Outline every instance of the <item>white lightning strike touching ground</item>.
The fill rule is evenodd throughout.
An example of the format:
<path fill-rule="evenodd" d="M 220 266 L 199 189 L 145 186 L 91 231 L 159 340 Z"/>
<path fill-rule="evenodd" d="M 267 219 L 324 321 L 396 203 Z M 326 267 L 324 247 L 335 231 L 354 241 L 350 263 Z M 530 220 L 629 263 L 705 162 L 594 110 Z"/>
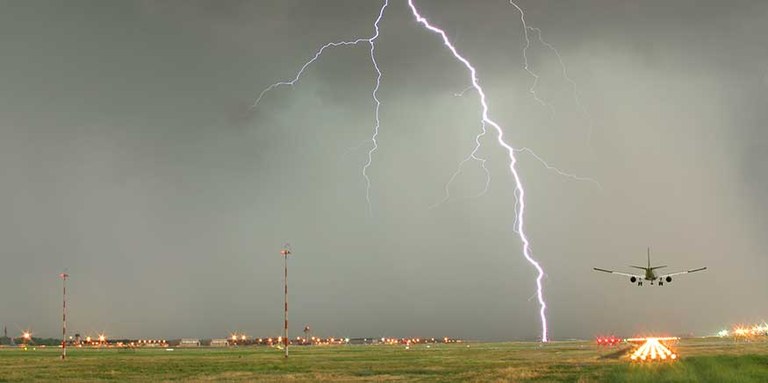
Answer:
<path fill-rule="evenodd" d="M 479 94 L 482 107 L 482 124 L 493 127 L 497 133 L 497 140 L 500 145 L 507 150 L 510 161 L 510 170 L 515 182 L 515 193 L 517 197 L 518 208 L 516 212 L 516 221 L 515 230 L 518 234 L 523 245 L 523 254 L 526 259 L 538 272 L 536 280 L 538 301 L 540 306 L 541 332 L 541 341 L 548 342 L 546 311 L 546 303 L 543 296 L 542 283 L 544 272 L 539 263 L 531 257 L 530 243 L 524 231 L 525 194 L 521 179 L 516 169 L 516 163 L 515 150 L 504 141 L 502 128 L 489 117 L 489 109 L 484 92 L 478 81 L 476 70 L 467 59 L 459 53 L 443 30 L 430 24 L 428 20 L 421 15 L 412 0 L 407 0 L 412 12 L 418 23 L 422 24 L 426 29 L 439 35 L 442 39 L 443 43 L 458 61 L 466 67 L 470 74 L 472 84 Z"/>
<path fill-rule="evenodd" d="M 542 282 L 544 271 L 538 262 L 532 257 L 530 242 L 524 232 L 525 193 L 521 179 L 516 167 L 517 160 L 515 156 L 515 151 L 524 151 L 531 154 L 549 169 L 571 178 L 583 180 L 591 180 L 581 177 L 573 176 L 550 166 L 527 148 L 516 150 L 505 142 L 502 128 L 489 117 L 489 109 L 484 91 L 479 83 L 476 70 L 467 59 L 460 54 L 443 30 L 431 24 L 418 11 L 412 0 L 406 0 L 417 22 L 430 31 L 439 35 L 442 39 L 444 45 L 469 72 L 472 86 L 455 95 L 460 96 L 472 89 L 478 92 L 481 106 L 481 133 L 475 136 L 475 146 L 469 155 L 459 164 L 459 168 L 453 175 L 446 186 L 446 194 L 451 183 L 459 173 L 463 164 L 471 160 L 480 162 L 487 176 L 485 189 L 481 194 L 487 191 L 490 180 L 490 174 L 485 166 L 486 160 L 477 156 L 481 144 L 481 140 L 488 132 L 488 125 L 497 132 L 497 142 L 507 151 L 510 161 L 509 168 L 515 182 L 515 218 L 512 230 L 520 237 L 524 258 L 537 270 L 536 285 L 536 295 L 540 308 L 539 313 L 541 321 L 541 341 L 548 342 L 548 327 L 546 315 L 547 306 L 544 299 Z M 375 122 L 372 136 L 370 140 L 371 148 L 368 153 L 368 159 L 361 172 L 366 181 L 366 198 L 369 214 L 371 210 L 370 191 L 371 184 L 367 172 L 372 163 L 373 154 L 378 147 L 377 141 L 380 125 L 379 115 L 381 103 L 378 97 L 382 74 L 375 57 L 375 42 L 379 35 L 379 25 L 389 1 L 385 0 L 374 23 L 374 34 L 369 38 L 359 38 L 352 40 L 332 42 L 324 45 L 316 52 L 314 56 L 301 67 L 292 80 L 274 83 L 262 91 L 250 108 L 257 107 L 267 92 L 282 86 L 293 86 L 302 76 L 307 68 L 320 58 L 327 48 L 355 45 L 366 42 L 370 47 L 370 58 L 377 75 L 375 86 L 372 91 L 372 97 L 375 103 Z M 525 24 L 523 11 L 517 5 L 510 1 L 520 12 L 526 41 L 526 45 L 523 51 L 524 59 L 524 69 L 535 79 L 529 91 L 536 101 L 552 110 L 550 106 L 538 97 L 535 90 L 539 76 L 529 69 L 526 52 L 531 43 L 528 37 L 528 28 Z"/>

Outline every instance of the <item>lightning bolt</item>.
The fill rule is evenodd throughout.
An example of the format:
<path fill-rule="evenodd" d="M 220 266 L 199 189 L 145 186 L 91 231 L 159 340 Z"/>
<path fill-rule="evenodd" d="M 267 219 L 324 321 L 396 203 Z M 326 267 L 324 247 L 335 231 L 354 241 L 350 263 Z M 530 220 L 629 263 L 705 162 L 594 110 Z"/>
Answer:
<path fill-rule="evenodd" d="M 524 69 L 534 78 L 534 82 L 529 91 L 536 100 L 542 104 L 546 103 L 536 95 L 535 89 L 539 79 L 538 75 L 529 69 L 527 55 L 527 51 L 530 46 L 530 40 L 528 31 L 532 31 L 536 33 L 538 42 L 554 53 L 560 65 L 563 78 L 571 85 L 574 99 L 574 101 L 588 121 L 589 128 L 588 141 L 591 141 L 593 126 L 593 120 L 591 115 L 587 109 L 582 103 L 576 82 L 568 75 L 567 67 L 560 53 L 554 46 L 543 39 L 542 32 L 540 28 L 528 26 L 525 20 L 525 14 L 522 8 L 517 5 L 513 0 L 510 0 L 510 4 L 518 10 L 523 27 L 526 44 L 523 49 L 524 65 Z M 532 150 L 528 148 L 522 148 L 518 150 L 529 154 L 548 169 L 557 173 L 562 176 L 576 180 L 591 182 L 602 190 L 601 184 L 592 178 L 579 176 L 565 172 L 555 167 L 551 166 Z M 554 113 L 554 109 L 551 105 L 546 104 L 550 108 L 551 112 Z"/>
<path fill-rule="evenodd" d="M 374 34 L 369 38 L 359 38 L 352 40 L 348 40 L 332 42 L 326 44 L 316 51 L 315 55 L 302 66 L 296 74 L 293 79 L 274 83 L 269 86 L 262 91 L 248 110 L 253 110 L 258 106 L 266 94 L 275 89 L 284 86 L 293 86 L 300 80 L 306 69 L 319 59 L 326 49 L 344 46 L 356 46 L 362 43 L 368 43 L 370 47 L 370 56 L 372 65 L 376 72 L 376 83 L 372 93 L 372 97 L 375 103 L 375 120 L 373 133 L 370 139 L 371 148 L 368 152 L 368 160 L 361 170 L 366 183 L 366 198 L 369 215 L 372 211 L 370 196 L 371 182 L 367 172 L 372 163 L 373 154 L 378 148 L 377 138 L 379 133 L 380 123 L 380 111 L 381 103 L 378 97 L 382 74 L 375 57 L 375 42 L 380 34 L 379 24 L 389 3 L 389 0 L 384 0 L 374 24 Z"/>
<path fill-rule="evenodd" d="M 461 97 L 469 91 L 473 90 L 474 88 L 473 86 L 469 86 L 459 92 L 454 93 L 454 96 L 457 97 Z"/>
<path fill-rule="evenodd" d="M 477 153 L 481 147 L 480 139 L 487 134 L 487 130 L 483 122 L 482 132 L 475 136 L 475 145 L 469 155 L 461 161 L 459 163 L 456 169 L 447 182 L 444 187 L 445 194 L 442 200 L 430 206 L 430 209 L 436 208 L 450 200 L 450 186 L 460 174 L 465 164 L 470 161 L 475 161 L 479 162 L 486 176 L 485 186 L 481 192 L 475 195 L 465 198 L 477 198 L 486 194 L 489 189 L 491 178 L 490 173 L 486 166 L 487 160 L 478 156 Z M 517 149 L 513 149 L 517 152 L 527 153 L 547 169 L 561 176 L 578 181 L 594 183 L 600 190 L 603 190 L 602 185 L 596 180 L 590 177 L 585 177 L 566 172 L 556 167 L 551 165 L 530 148 L 524 147 Z"/>
<path fill-rule="evenodd" d="M 572 87 L 575 102 L 587 119 L 589 124 L 589 137 L 587 141 L 591 141 L 592 129 L 593 124 L 591 116 L 580 100 L 577 84 L 569 76 L 564 60 L 557 49 L 543 39 L 541 29 L 527 25 L 525 18 L 525 12 L 514 1 L 510 0 L 510 4 L 516 8 L 520 15 L 525 43 L 522 52 L 524 63 L 524 69 L 533 79 L 533 83 L 529 91 L 533 99 L 543 106 L 549 108 L 551 118 L 555 111 L 553 106 L 542 99 L 537 95 L 536 90 L 540 76 L 533 71 L 530 67 L 527 53 L 532 44 L 528 31 L 536 32 L 538 42 L 554 53 L 560 65 L 563 77 Z M 479 139 L 487 133 L 484 125 L 483 130 L 475 139 L 476 145 L 468 156 L 459 162 L 456 170 L 450 177 L 444 188 L 445 192 L 443 199 L 431 206 L 430 208 L 438 207 L 450 199 L 450 186 L 458 176 L 466 163 L 470 161 L 478 161 L 486 174 L 485 187 L 482 192 L 470 198 L 480 197 L 487 192 L 490 182 L 490 175 L 485 165 L 486 160 L 477 156 L 480 144 Z M 550 165 L 540 156 L 530 148 L 522 148 L 515 151 L 527 153 L 547 169 L 567 178 L 579 181 L 591 182 L 602 190 L 600 183 L 592 178 L 584 177 L 569 173 Z M 453 94 L 457 97 L 461 97 L 475 88 L 471 86 Z"/>
<path fill-rule="evenodd" d="M 518 234 L 523 246 L 523 254 L 526 259 L 538 272 L 536 280 L 538 302 L 540 307 L 539 311 L 541 323 L 541 341 L 548 342 L 547 332 L 546 303 L 543 296 L 542 280 L 544 272 L 541 266 L 531 255 L 530 242 L 525 234 L 524 227 L 525 193 L 521 179 L 516 167 L 515 150 L 503 140 L 503 131 L 499 125 L 489 117 L 489 110 L 485 93 L 479 83 L 476 70 L 468 60 L 460 54 L 443 30 L 433 25 L 421 15 L 412 0 L 408 0 L 408 4 L 417 22 L 422 25 L 428 30 L 439 35 L 445 46 L 459 62 L 463 64 L 469 72 L 472 85 L 479 94 L 482 108 L 482 119 L 483 127 L 490 126 L 496 131 L 498 143 L 507 151 L 510 161 L 510 170 L 515 182 L 515 192 L 517 204 L 516 215 L 514 230 Z"/>
<path fill-rule="evenodd" d="M 378 97 L 378 92 L 380 85 L 382 73 L 375 58 L 375 46 L 374 42 L 378 37 L 380 33 L 379 28 L 379 23 L 383 16 L 385 10 L 388 4 L 388 0 L 384 0 L 384 3 L 374 24 L 375 32 L 374 36 L 368 40 L 370 45 L 370 55 L 372 63 L 377 73 L 376 85 L 372 93 L 372 97 L 376 103 L 375 110 L 375 121 L 374 132 L 371 138 L 372 147 L 368 153 L 368 162 L 363 166 L 362 173 L 366 181 L 366 198 L 369 215 L 372 215 L 372 207 L 370 199 L 370 194 L 371 182 L 367 172 L 372 163 L 373 154 L 378 147 L 377 138 L 379 133 L 380 123 L 380 111 L 381 103 Z"/>
<path fill-rule="evenodd" d="M 526 147 L 522 147 L 524 148 L 515 149 L 515 151 L 528 153 L 530 155 L 543 165 L 546 169 L 550 170 L 564 177 L 579 181 L 590 182 L 596 185 L 600 189 L 602 190 L 602 185 L 596 180 L 592 178 L 579 176 L 569 173 L 563 171 L 556 167 L 549 165 L 544 159 L 539 156 L 532 150 Z"/>
<path fill-rule="evenodd" d="M 459 163 L 456 170 L 449 179 L 444 188 L 445 193 L 443 199 L 431 206 L 430 209 L 436 208 L 450 200 L 450 186 L 460 174 L 464 164 L 472 160 L 479 162 L 486 176 L 486 180 L 483 190 L 478 194 L 465 198 L 478 198 L 484 195 L 488 192 L 491 179 L 490 173 L 486 166 L 487 160 L 477 156 L 477 152 L 480 148 L 480 139 L 488 132 L 483 123 L 483 131 L 475 137 L 475 146 L 470 154 Z M 547 169 L 563 177 L 578 181 L 593 183 L 599 190 L 604 190 L 600 182 L 590 177 L 585 177 L 566 172 L 550 164 L 528 147 L 514 148 L 514 152 L 522 152 L 530 155 Z"/>
<path fill-rule="evenodd" d="M 589 127 L 588 141 L 591 141 L 594 123 L 591 115 L 587 109 L 582 103 L 576 82 L 568 75 L 567 68 L 563 59 L 558 50 L 552 45 L 543 39 L 542 32 L 540 28 L 528 26 L 525 20 L 525 14 L 522 8 L 515 3 L 514 0 L 510 0 L 510 5 L 516 8 L 520 15 L 520 19 L 523 26 L 524 38 L 526 43 L 522 51 L 524 62 L 524 70 L 535 79 L 529 91 L 535 100 L 544 106 L 549 108 L 552 116 L 554 113 L 554 107 L 540 99 L 536 93 L 536 89 L 540 77 L 534 72 L 529 67 L 527 51 L 530 47 L 531 43 L 528 31 L 536 32 L 538 42 L 554 53 L 557 58 L 561 68 L 563 78 L 571 85 L 575 102 L 587 119 Z"/>
<path fill-rule="evenodd" d="M 582 103 L 576 82 L 570 77 L 565 63 L 559 51 L 552 45 L 544 40 L 543 38 L 541 29 L 534 27 L 527 27 L 527 29 L 537 33 L 538 40 L 541 44 L 554 53 L 560 65 L 563 78 L 571 85 L 574 101 L 587 119 L 589 127 L 589 131 L 588 140 L 591 141 L 591 135 L 592 137 L 594 123 L 591 115 L 586 107 Z"/>
<path fill-rule="evenodd" d="M 477 198 L 485 194 L 489 189 L 491 178 L 490 173 L 486 166 L 487 160 L 477 156 L 477 152 L 479 151 L 481 144 L 480 140 L 487 134 L 487 129 L 484 120 L 481 125 L 482 129 L 481 133 L 475 136 L 475 146 L 468 156 L 459 163 L 456 170 L 449 179 L 444 188 L 445 194 L 443 199 L 430 207 L 430 209 L 438 207 L 450 199 L 450 186 L 460 173 L 465 163 L 473 160 L 479 162 L 485 174 L 486 178 L 484 189 L 476 195 L 468 198 Z M 463 92 L 467 92 L 466 88 Z"/>
<path fill-rule="evenodd" d="M 543 296 L 542 280 L 544 276 L 544 271 L 538 262 L 532 257 L 530 242 L 524 232 L 525 194 L 520 176 L 516 168 L 515 151 L 524 151 L 531 154 L 549 169 L 572 178 L 585 180 L 585 178 L 573 176 L 550 166 L 529 149 L 525 148 L 517 150 L 505 143 L 501 127 L 489 117 L 489 108 L 486 101 L 486 96 L 478 80 L 476 71 L 469 61 L 459 53 L 443 30 L 430 24 L 418 11 L 412 0 L 408 0 L 408 4 L 417 22 L 428 30 L 441 36 L 444 44 L 451 52 L 469 71 L 472 85 L 455 96 L 461 96 L 472 88 L 478 92 L 482 109 L 482 130 L 475 138 L 475 146 L 469 155 L 462 161 L 446 186 L 446 196 L 451 182 L 457 177 L 463 165 L 469 161 L 479 161 L 486 174 L 486 184 L 481 196 L 488 190 L 490 175 L 485 165 L 486 160 L 478 156 L 482 137 L 487 135 L 489 125 L 496 131 L 498 143 L 507 150 L 510 160 L 510 170 L 515 182 L 515 219 L 512 230 L 519 235 L 522 244 L 524 257 L 538 272 L 536 280 L 536 296 L 540 305 L 541 331 L 542 342 L 548 341 L 548 328 L 546 314 L 546 303 Z M 375 57 L 375 42 L 380 34 L 379 25 L 389 1 L 385 0 L 374 23 L 374 33 L 371 37 L 331 42 L 324 45 L 303 65 L 292 79 L 271 84 L 261 92 L 249 110 L 256 108 L 268 92 L 283 86 L 293 86 L 300 80 L 304 73 L 327 49 L 345 46 L 355 46 L 366 42 L 370 47 L 369 53 L 372 65 L 376 72 L 376 84 L 372 91 L 372 97 L 375 103 L 374 113 L 375 117 L 373 133 L 370 139 L 371 148 L 368 152 L 368 159 L 361 171 L 366 182 L 366 198 L 369 214 L 371 210 L 370 190 L 371 186 L 368 170 L 371 166 L 374 152 L 378 149 L 377 139 L 381 125 L 380 116 L 381 103 L 378 97 L 382 74 Z M 520 11 L 525 34 L 526 45 L 523 50 L 524 60 L 524 70 L 533 77 L 534 81 L 529 91 L 535 100 L 552 111 L 552 107 L 539 98 L 535 90 L 540 77 L 529 68 L 527 50 L 530 46 L 530 40 L 522 9 L 511 1 L 509 2 Z"/>
<path fill-rule="evenodd" d="M 525 20 L 525 14 L 522 8 L 517 5 L 514 1 L 510 0 L 510 4 L 518 10 L 520 14 L 520 18 L 523 28 L 523 34 L 525 41 L 525 45 L 523 48 L 522 53 L 524 61 L 523 64 L 524 70 L 534 79 L 529 91 L 532 97 L 540 104 L 550 110 L 550 117 L 553 117 L 554 113 L 554 107 L 537 96 L 536 89 L 540 76 L 531 70 L 529 66 L 529 62 L 527 52 L 530 47 L 531 43 L 528 33 L 529 28 Z"/>
<path fill-rule="evenodd" d="M 572 87 L 575 102 L 589 121 L 589 138 L 592 133 L 592 118 L 588 111 L 581 102 L 577 85 L 570 77 L 563 59 L 558 50 L 543 39 L 541 29 L 527 25 L 524 10 L 511 0 L 510 4 L 518 10 L 524 33 L 525 45 L 522 51 L 524 62 L 524 69 L 534 80 L 529 92 L 536 101 L 550 110 L 550 116 L 554 116 L 554 107 L 537 96 L 536 89 L 540 76 L 530 69 L 527 52 L 531 45 L 531 40 L 527 31 L 535 32 L 539 42 L 555 54 L 560 65 L 563 77 Z M 465 164 L 470 161 L 475 161 L 479 162 L 486 175 L 486 181 L 483 191 L 474 196 L 467 198 L 477 198 L 487 193 L 490 183 L 490 174 L 486 166 L 486 160 L 477 156 L 480 145 L 479 139 L 487 133 L 484 125 L 482 132 L 475 137 L 475 146 L 469 155 L 460 162 L 444 187 L 445 193 L 443 199 L 431 206 L 430 208 L 438 207 L 450 199 L 450 186 L 460 174 Z M 548 164 L 544 159 L 531 149 L 524 147 L 515 151 L 527 153 L 547 169 L 556 173 L 561 176 L 579 181 L 591 182 L 602 190 L 602 185 L 594 179 L 589 177 L 584 177 L 569 173 Z M 473 86 L 469 86 L 459 92 L 453 94 L 457 97 L 461 97 L 475 88 Z"/>

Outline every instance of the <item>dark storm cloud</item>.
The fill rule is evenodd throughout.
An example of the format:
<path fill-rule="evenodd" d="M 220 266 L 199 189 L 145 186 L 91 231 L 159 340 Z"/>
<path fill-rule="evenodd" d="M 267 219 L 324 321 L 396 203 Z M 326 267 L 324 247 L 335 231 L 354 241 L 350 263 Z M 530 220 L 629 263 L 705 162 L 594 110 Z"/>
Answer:
<path fill-rule="evenodd" d="M 445 183 L 472 147 L 480 126 L 476 93 L 454 96 L 469 84 L 467 74 L 433 36 L 414 23 L 403 1 L 394 1 L 385 15 L 377 53 L 383 73 L 380 146 L 371 168 L 373 217 L 367 216 L 362 171 L 373 126 L 372 88 L 374 76 L 365 47 L 330 49 L 294 88 L 275 89 L 256 110 L 247 110 L 260 91 L 273 82 L 288 79 L 325 42 L 369 35 L 380 3 L 353 1 L 128 1 L 8 1 L 0 4 L 0 157 L 2 161 L 0 323 L 53 336 L 58 329 L 59 272 L 66 267 L 71 275 L 70 328 L 80 332 L 103 331 L 121 336 L 220 337 L 232 330 L 275 335 L 281 328 L 281 244 L 292 242 L 292 331 L 310 323 L 318 334 L 361 336 L 449 335 L 480 339 L 538 338 L 539 326 L 534 291 L 534 270 L 525 262 L 512 229 L 514 199 L 506 155 L 488 135 L 481 150 L 493 178 L 487 196 L 465 199 L 483 190 L 484 174 L 477 164 L 467 164 L 450 189 L 453 198 L 436 209 L 428 208 L 443 198 Z M 595 333 L 648 331 L 709 333 L 732 322 L 763 319 L 767 313 L 755 303 L 768 298 L 764 279 L 768 197 L 766 134 L 768 82 L 768 6 L 761 1 L 609 2 L 520 2 L 529 22 L 559 49 L 588 114 L 580 109 L 553 53 L 533 40 L 528 52 L 531 67 L 541 76 L 536 93 L 555 107 L 552 115 L 528 94 L 533 79 L 522 69 L 523 36 L 518 13 L 505 1 L 417 1 L 424 14 L 447 31 L 476 66 L 491 103 L 491 112 L 515 147 L 531 147 L 556 167 L 599 180 L 603 188 L 557 176 L 521 152 L 519 164 L 527 190 L 527 227 L 536 257 L 542 261 L 553 337 L 588 337 Z M 680 278 L 668 286 L 639 289 L 620 278 L 592 273 L 591 266 L 614 268 L 643 261 L 645 247 L 651 245 L 654 259 L 675 269 L 707 265 L 707 273 Z"/>

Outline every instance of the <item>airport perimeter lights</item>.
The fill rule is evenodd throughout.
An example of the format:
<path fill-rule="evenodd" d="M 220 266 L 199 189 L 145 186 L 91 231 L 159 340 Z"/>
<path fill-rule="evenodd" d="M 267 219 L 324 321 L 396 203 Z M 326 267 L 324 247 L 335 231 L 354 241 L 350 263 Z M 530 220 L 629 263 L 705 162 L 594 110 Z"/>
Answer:
<path fill-rule="evenodd" d="M 70 276 L 66 273 L 61 273 L 60 276 L 62 279 L 63 294 L 62 317 L 62 349 L 61 358 L 63 361 L 66 357 L 66 279 Z"/>
<path fill-rule="evenodd" d="M 288 358 L 289 354 L 288 349 L 289 344 L 288 329 L 288 304 L 287 299 L 288 295 L 287 280 L 288 273 L 287 268 L 287 263 L 288 255 L 292 253 L 289 248 L 289 244 L 286 244 L 280 252 L 284 259 L 284 333 L 283 337 L 285 358 Z"/>

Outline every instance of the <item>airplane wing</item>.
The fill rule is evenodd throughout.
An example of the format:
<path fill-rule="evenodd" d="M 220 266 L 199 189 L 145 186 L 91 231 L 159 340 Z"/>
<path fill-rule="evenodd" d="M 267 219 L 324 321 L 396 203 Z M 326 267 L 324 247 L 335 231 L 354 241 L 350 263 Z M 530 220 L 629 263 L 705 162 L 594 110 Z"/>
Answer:
<path fill-rule="evenodd" d="M 685 274 L 701 271 L 705 270 L 708 268 L 706 267 L 701 267 L 703 268 L 699 268 L 686 271 L 677 272 L 668 274 L 661 275 L 657 278 L 662 279 L 668 277 Z"/>
<path fill-rule="evenodd" d="M 599 271 L 614 274 L 631 277 L 635 277 L 640 279 L 644 278 L 644 276 L 636 274 L 626 273 L 614 271 L 598 268 L 593 268 L 595 271 Z"/>

